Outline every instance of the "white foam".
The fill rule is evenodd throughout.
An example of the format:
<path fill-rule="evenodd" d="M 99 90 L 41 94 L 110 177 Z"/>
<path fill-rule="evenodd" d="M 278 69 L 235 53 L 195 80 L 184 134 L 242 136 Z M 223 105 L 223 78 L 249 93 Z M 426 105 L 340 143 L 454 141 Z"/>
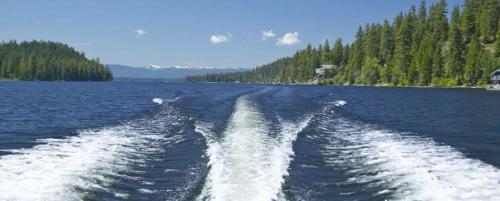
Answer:
<path fill-rule="evenodd" d="M 333 104 L 338 107 L 341 106 L 345 105 L 347 102 L 343 100 L 336 100 L 338 101 L 334 101 Z"/>
<path fill-rule="evenodd" d="M 282 196 L 281 187 L 284 181 L 284 176 L 288 174 L 287 170 L 293 154 L 292 143 L 296 138 L 297 134 L 305 127 L 310 119 L 310 117 L 297 124 L 282 122 L 281 133 L 277 139 L 270 136 L 263 114 L 244 97 L 240 97 L 236 103 L 234 111 L 223 134 L 223 139 L 216 139 L 210 125 L 198 122 L 196 126 L 196 131 L 202 133 L 207 140 L 208 144 L 207 154 L 209 157 L 209 164 L 210 168 L 205 185 L 198 200 L 211 200 L 224 201 L 229 200 L 234 201 L 243 200 L 247 201 L 258 200 L 278 200 Z"/>
<path fill-rule="evenodd" d="M 371 128 L 367 125 L 356 124 L 342 119 L 333 120 L 329 118 L 324 118 L 329 120 L 322 121 L 320 127 L 331 144 L 325 146 L 328 164 L 344 168 L 351 168 L 347 173 L 350 178 L 344 183 L 348 184 L 355 183 L 362 184 L 369 188 L 375 188 L 379 190 L 378 194 L 390 194 L 393 200 L 427 200 L 431 201 L 462 200 L 500 200 L 500 169 L 478 160 L 468 158 L 455 149 L 449 146 L 438 144 L 431 139 L 411 136 L 389 131 Z"/>
<path fill-rule="evenodd" d="M 162 105 L 164 103 L 163 99 L 159 98 L 153 98 L 152 101 L 160 105 Z"/>
<path fill-rule="evenodd" d="M 169 99 L 168 98 L 166 102 L 170 103 L 175 102 L 181 99 L 183 97 L 181 96 L 176 96 L 174 97 Z"/>
<path fill-rule="evenodd" d="M 83 200 L 87 192 L 95 190 L 111 191 L 107 187 L 117 178 L 124 178 L 133 179 L 124 173 L 129 172 L 134 172 L 131 165 L 144 163 L 149 154 L 162 150 L 162 143 L 170 140 L 175 141 L 179 139 L 175 136 L 167 138 L 160 128 L 167 125 L 169 121 L 165 118 L 140 120 L 117 126 L 93 130 L 82 131 L 76 136 L 60 139 L 50 139 L 40 140 L 40 144 L 28 149 L 11 150 L 12 154 L 0 156 L 0 199 L 9 201 L 20 200 L 40 201 L 45 200 L 57 201 L 62 200 Z M 114 193 L 118 197 L 126 196 L 124 192 Z M 173 115 L 170 119 L 176 119 Z"/>
<path fill-rule="evenodd" d="M 145 194 L 152 194 L 156 192 L 155 190 L 147 189 L 141 188 L 143 189 L 138 189 L 138 192 Z"/>
<path fill-rule="evenodd" d="M 115 192 L 114 195 L 116 198 L 127 199 L 128 199 L 128 198 L 130 195 L 126 193 L 123 193 Z"/>
<path fill-rule="evenodd" d="M 146 181 L 141 181 L 141 184 L 146 185 L 154 185 L 155 183 L 156 182 Z"/>

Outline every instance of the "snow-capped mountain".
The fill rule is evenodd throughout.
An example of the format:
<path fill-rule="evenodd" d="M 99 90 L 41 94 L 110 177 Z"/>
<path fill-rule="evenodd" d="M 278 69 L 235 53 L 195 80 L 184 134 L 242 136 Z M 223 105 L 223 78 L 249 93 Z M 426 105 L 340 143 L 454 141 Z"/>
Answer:
<path fill-rule="evenodd" d="M 187 76 L 196 75 L 203 75 L 209 73 L 220 73 L 235 72 L 251 70 L 250 68 L 244 68 L 204 67 L 190 67 L 182 66 L 164 67 L 157 65 L 152 64 L 145 67 L 132 67 L 124 65 L 114 64 L 108 64 L 107 67 L 112 71 L 114 78 L 129 78 L 152 79 L 183 79 Z"/>

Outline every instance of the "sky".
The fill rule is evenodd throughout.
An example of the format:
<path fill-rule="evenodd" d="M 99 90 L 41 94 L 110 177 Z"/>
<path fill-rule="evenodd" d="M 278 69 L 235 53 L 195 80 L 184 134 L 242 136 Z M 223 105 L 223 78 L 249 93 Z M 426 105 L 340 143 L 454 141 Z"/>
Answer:
<path fill-rule="evenodd" d="M 420 0 L 276 0 L 270 1 L 258 0 L 252 1 L 220 0 L 177 0 L 161 1 L 145 0 L 139 1 L 115 0 L 92 0 L 78 1 L 56 0 L 46 1 L 8 0 L 2 2 L 0 13 L 0 41 L 48 40 L 66 43 L 83 52 L 90 58 L 98 57 L 103 64 L 120 64 L 132 66 L 145 66 L 149 65 L 199 67 L 253 67 L 268 63 L 278 58 L 291 55 L 308 44 L 318 45 L 327 38 L 332 42 L 339 37 L 345 42 L 352 42 L 357 27 L 366 23 L 381 22 L 386 18 L 390 20 L 399 12 L 407 10 L 413 4 L 418 5 Z M 453 5 L 463 5 L 463 0 L 448 0 L 450 11 Z M 428 6 L 438 0 L 427 0 Z"/>

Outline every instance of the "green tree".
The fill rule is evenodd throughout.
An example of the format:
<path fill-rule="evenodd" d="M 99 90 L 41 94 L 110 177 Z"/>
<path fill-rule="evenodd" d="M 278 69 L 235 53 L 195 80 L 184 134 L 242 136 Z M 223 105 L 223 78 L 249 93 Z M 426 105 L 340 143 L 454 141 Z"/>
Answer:
<path fill-rule="evenodd" d="M 466 84 L 473 86 L 487 83 L 489 73 L 500 66 L 500 53 L 499 8 L 500 0 L 465 0 L 463 10 L 458 6 L 454 7 L 449 22 L 447 16 L 447 3 L 443 0 L 439 0 L 427 9 L 425 1 L 421 1 L 418 10 L 413 6 L 405 13 L 398 13 L 391 22 L 385 20 L 383 24 L 372 23 L 358 29 L 354 41 L 349 44 L 342 44 L 341 40 L 337 38 L 331 50 L 327 41 L 316 48 L 309 45 L 304 49 L 297 51 L 293 57 L 273 62 L 259 67 L 252 71 L 226 74 L 207 75 L 202 78 L 194 77 L 189 79 L 229 80 L 251 82 L 272 82 L 285 80 L 289 82 L 310 82 L 314 77 L 314 69 L 325 63 L 330 63 L 336 65 L 334 69 L 328 71 L 325 77 L 326 83 L 337 84 L 358 84 L 373 85 L 377 84 L 453 86 Z M 17 73 L 16 69 L 12 70 L 2 67 L 2 74 Z M 19 62 L 14 55 L 11 59 L 4 59 L 8 62 Z M 0 62 L 3 67 L 5 62 Z"/>
<path fill-rule="evenodd" d="M 333 49 L 331 52 L 332 56 L 332 64 L 333 64 L 337 66 L 341 66 L 342 65 L 342 61 L 344 52 L 343 43 L 342 45 L 342 41 L 340 38 L 335 41 Z"/>
<path fill-rule="evenodd" d="M 112 73 L 97 60 L 88 60 L 83 53 L 77 52 L 72 48 L 64 44 L 47 41 L 34 41 L 17 43 L 16 41 L 10 41 L 8 42 L 0 43 L 0 79 L 43 80 L 68 80 L 83 81 L 88 80 L 97 81 L 112 80 Z"/>
<path fill-rule="evenodd" d="M 464 77 L 465 81 L 466 84 L 470 86 L 475 85 L 479 78 L 480 78 L 479 71 L 479 60 L 481 53 L 481 48 L 479 40 L 477 36 L 473 36 L 472 40 L 467 49 Z"/>
<path fill-rule="evenodd" d="M 421 0 L 420 3 L 418 13 L 419 20 L 422 24 L 423 23 L 426 21 L 427 17 L 427 11 L 426 2 L 425 0 Z"/>
<path fill-rule="evenodd" d="M 406 16 L 403 21 L 400 27 L 397 31 L 395 39 L 396 39 L 395 45 L 394 58 L 394 66 L 392 74 L 392 83 L 395 85 L 407 85 L 408 81 L 406 79 L 409 63 L 410 65 L 410 58 L 409 51 L 411 43 L 410 17 Z"/>
<path fill-rule="evenodd" d="M 442 45 L 439 41 L 439 43 L 437 43 L 435 48 L 434 49 L 432 63 L 432 75 L 431 79 L 432 85 L 438 86 L 442 85 L 442 80 L 444 72 L 443 66 L 444 64 L 444 60 L 442 54 Z"/>
<path fill-rule="evenodd" d="M 446 77 L 450 78 L 454 80 L 455 84 L 463 84 L 463 75 L 464 71 L 463 67 L 464 63 L 463 58 L 463 52 L 464 48 L 460 26 L 460 10 L 458 6 L 454 6 L 451 16 L 451 20 L 448 39 L 448 50 L 446 56 L 445 73 Z"/>
<path fill-rule="evenodd" d="M 478 7 L 478 1 L 474 0 L 465 0 L 464 6 L 461 23 L 462 31 L 465 42 L 467 44 L 471 42 L 472 38 L 476 33 L 477 28 L 476 27 L 476 15 Z"/>
<path fill-rule="evenodd" d="M 494 41 L 496 32 L 498 28 L 498 19 L 500 15 L 500 1 L 496 0 L 483 0 L 483 1 L 480 6 L 480 11 L 478 22 L 480 34 L 480 38 L 481 42 L 486 43 L 491 43 Z"/>
<path fill-rule="evenodd" d="M 380 46 L 380 54 L 379 58 L 382 65 L 386 65 L 391 58 L 394 47 L 394 38 L 393 29 L 387 20 L 385 20 L 383 26 L 381 33 Z"/>
<path fill-rule="evenodd" d="M 322 48 L 319 48 L 321 56 L 321 63 L 326 64 L 330 64 L 332 63 L 332 59 L 331 56 L 329 43 L 328 39 L 324 39 L 326 40 L 323 43 Z"/>
<path fill-rule="evenodd" d="M 365 62 L 362 67 L 361 74 L 358 78 L 357 83 L 363 84 L 366 85 L 373 85 L 377 83 L 379 79 L 379 68 L 380 68 L 378 59 L 376 58 L 367 58 Z"/>
<path fill-rule="evenodd" d="M 419 79 L 418 84 L 422 86 L 425 86 L 430 84 L 432 76 L 432 74 L 433 44 L 432 36 L 428 35 L 426 35 L 422 43 L 421 44 L 419 54 Z"/>
<path fill-rule="evenodd" d="M 359 72 L 363 63 L 364 57 L 363 45 L 364 33 L 362 27 L 359 27 L 356 36 L 355 42 L 352 44 L 349 55 L 350 55 L 346 74 L 345 75 L 345 81 L 350 84 L 354 84 L 354 82 L 359 75 L 361 73 Z"/>

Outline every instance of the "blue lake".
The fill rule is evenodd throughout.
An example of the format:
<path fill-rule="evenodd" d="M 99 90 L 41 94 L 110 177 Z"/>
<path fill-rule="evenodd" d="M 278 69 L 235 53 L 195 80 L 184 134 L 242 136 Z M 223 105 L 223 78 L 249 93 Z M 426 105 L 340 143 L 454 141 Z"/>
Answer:
<path fill-rule="evenodd" d="M 500 92 L 477 89 L 436 89 L 311 86 L 228 84 L 205 84 L 123 81 L 97 83 L 89 82 L 28 82 L 0 81 L 0 200 L 500 200 Z M 154 97 L 162 100 L 153 102 Z"/>

